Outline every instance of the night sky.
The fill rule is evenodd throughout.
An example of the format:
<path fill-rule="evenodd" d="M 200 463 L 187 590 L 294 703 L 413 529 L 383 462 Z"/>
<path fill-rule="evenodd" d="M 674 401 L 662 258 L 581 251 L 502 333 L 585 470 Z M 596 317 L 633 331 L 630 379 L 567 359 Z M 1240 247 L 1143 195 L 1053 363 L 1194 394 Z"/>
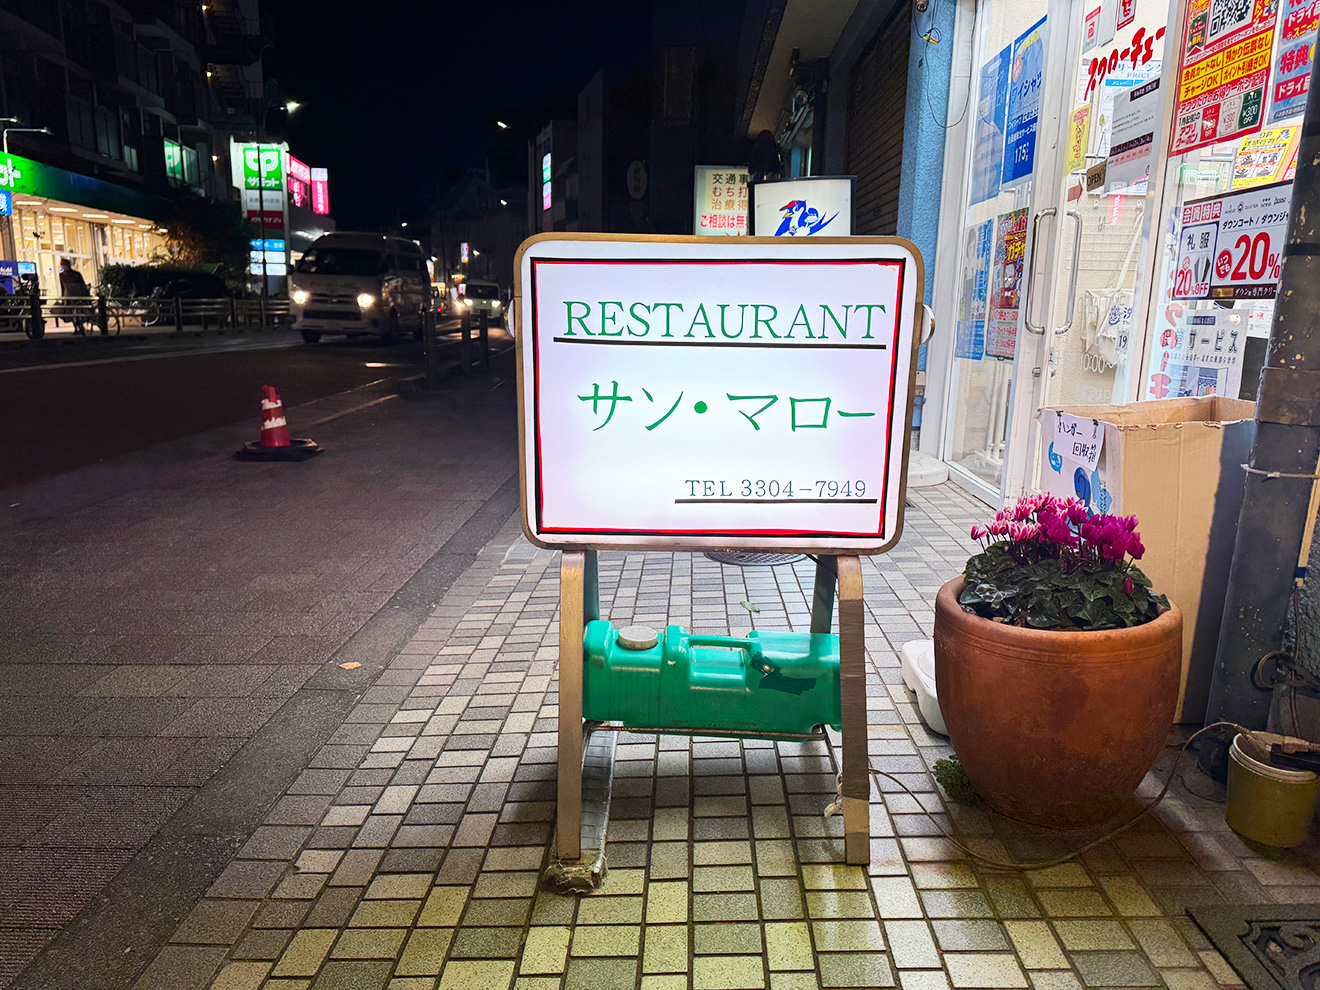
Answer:
<path fill-rule="evenodd" d="M 496 182 L 524 183 L 527 140 L 553 113 L 575 117 L 577 93 L 602 64 L 635 64 L 645 58 L 651 24 L 647 0 L 604 2 L 532 2 L 528 0 L 386 0 L 348 5 L 297 0 L 262 0 L 262 10 L 274 20 L 274 47 L 265 53 L 266 74 L 278 82 L 281 98 L 302 103 L 286 127 L 291 150 L 301 161 L 330 169 L 332 212 L 340 229 L 379 229 L 392 222 L 423 219 L 429 206 L 471 167 L 484 168 L 488 159 Z M 513 126 L 501 134 L 496 119 Z"/>

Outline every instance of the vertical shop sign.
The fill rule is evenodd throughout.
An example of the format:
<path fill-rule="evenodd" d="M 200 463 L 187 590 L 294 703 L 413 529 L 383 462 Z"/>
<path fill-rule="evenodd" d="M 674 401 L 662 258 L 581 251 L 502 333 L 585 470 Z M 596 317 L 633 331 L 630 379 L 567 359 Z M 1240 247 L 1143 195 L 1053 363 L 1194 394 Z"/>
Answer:
<path fill-rule="evenodd" d="M 1110 146 L 1106 171 L 1106 179 L 1110 192 L 1144 195 L 1153 157 L 1155 124 L 1160 103 L 1159 92 L 1160 81 L 1157 77 L 1142 85 L 1133 87 L 1115 96 Z"/>
<path fill-rule="evenodd" d="M 1135 18 L 1135 0 L 1118 0 L 1117 21 L 1116 28 L 1122 29 L 1132 22 Z"/>
<path fill-rule="evenodd" d="M 1270 0 L 1188 0 L 1186 31 L 1182 40 L 1170 154 L 1181 154 L 1209 144 L 1256 132 L 1262 126 L 1264 94 L 1268 81 L 1277 3 Z"/>
<path fill-rule="evenodd" d="M 1068 150 L 1065 165 L 1065 172 L 1072 173 L 1082 170 L 1086 160 L 1086 151 L 1091 111 L 1091 106 L 1088 104 L 1077 109 L 1073 112 L 1070 124 Z"/>
<path fill-rule="evenodd" d="M 698 235 L 719 236 L 741 236 L 748 234 L 748 188 L 750 177 L 747 169 L 727 166 L 699 166 L 694 167 L 693 233 Z"/>
<path fill-rule="evenodd" d="M 1046 19 L 1043 18 L 1014 41 L 1009 77 L 1007 112 L 1007 126 L 1002 176 L 1002 185 L 1011 187 L 1027 180 L 1033 172 L 1045 50 Z"/>
<path fill-rule="evenodd" d="M 966 275 L 961 305 L 962 313 L 956 330 L 955 357 L 980 361 L 985 355 L 985 332 L 995 220 L 987 220 L 966 231 L 968 257 L 965 261 L 964 271 Z"/>
<path fill-rule="evenodd" d="M 1009 358 L 1014 356 L 1016 342 L 1028 217 L 1028 209 L 1024 208 L 999 215 L 995 222 L 995 255 L 992 273 L 986 333 L 985 353 L 990 356 Z"/>
<path fill-rule="evenodd" d="M 1186 202 L 1182 207 L 1172 299 L 1258 299 L 1274 297 L 1281 272 L 1281 256 L 1286 237 L 1292 189 L 1292 183 L 1278 183 Z"/>
<path fill-rule="evenodd" d="M 1088 52 L 1094 49 L 1098 42 L 1102 7 L 1098 6 L 1085 15 L 1083 39 L 1083 53 Z"/>
<path fill-rule="evenodd" d="M 999 195 L 1004 151 L 1009 76 L 1012 52 L 1011 46 L 1007 46 L 981 68 L 977 122 L 975 130 L 970 200 L 972 206 Z"/>
<path fill-rule="evenodd" d="M 1273 98 L 1270 115 L 1271 123 L 1301 115 L 1304 111 L 1320 17 L 1320 3 L 1315 0 L 1283 0 L 1283 9 L 1279 48 L 1274 65 Z"/>
<path fill-rule="evenodd" d="M 312 210 L 315 215 L 328 215 L 330 211 L 328 191 L 328 170 L 324 168 L 311 168 L 311 190 Z"/>

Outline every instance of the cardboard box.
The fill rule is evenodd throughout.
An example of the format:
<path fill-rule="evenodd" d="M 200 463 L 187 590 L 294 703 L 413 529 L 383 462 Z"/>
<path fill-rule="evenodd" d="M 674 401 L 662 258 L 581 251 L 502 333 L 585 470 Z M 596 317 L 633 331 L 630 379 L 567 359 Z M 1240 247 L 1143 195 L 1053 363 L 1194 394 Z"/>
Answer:
<path fill-rule="evenodd" d="M 1209 396 L 1138 402 L 1126 405 L 1071 406 L 1041 409 L 1038 415 L 1043 433 L 1040 489 L 1062 496 L 1084 497 L 1096 512 L 1137 516 L 1146 554 L 1138 564 L 1157 590 L 1181 608 L 1184 620 L 1183 672 L 1175 721 L 1199 723 L 1204 720 L 1245 481 L 1242 465 L 1247 461 L 1254 432 L 1254 402 Z M 1103 426 L 1103 441 L 1095 471 L 1057 452 L 1052 442 L 1059 412 L 1097 421 Z"/>

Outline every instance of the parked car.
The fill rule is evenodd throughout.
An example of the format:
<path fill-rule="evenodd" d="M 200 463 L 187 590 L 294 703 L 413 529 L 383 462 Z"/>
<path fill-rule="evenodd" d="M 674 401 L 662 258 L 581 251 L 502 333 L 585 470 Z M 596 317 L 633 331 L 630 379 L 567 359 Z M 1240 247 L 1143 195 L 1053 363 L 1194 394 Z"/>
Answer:
<path fill-rule="evenodd" d="M 324 333 L 342 333 L 351 337 L 367 334 L 378 335 L 392 343 L 407 328 L 417 340 L 421 338 L 431 287 L 425 256 L 418 244 L 405 238 L 369 233 L 335 232 L 317 238 L 295 266 L 290 281 L 290 300 L 293 323 L 308 343 L 316 343 Z"/>
<path fill-rule="evenodd" d="M 466 281 L 464 288 L 464 293 L 460 300 L 462 326 L 469 327 L 483 312 L 487 315 L 489 325 L 498 324 L 503 316 L 500 287 L 497 283 L 485 281 Z"/>

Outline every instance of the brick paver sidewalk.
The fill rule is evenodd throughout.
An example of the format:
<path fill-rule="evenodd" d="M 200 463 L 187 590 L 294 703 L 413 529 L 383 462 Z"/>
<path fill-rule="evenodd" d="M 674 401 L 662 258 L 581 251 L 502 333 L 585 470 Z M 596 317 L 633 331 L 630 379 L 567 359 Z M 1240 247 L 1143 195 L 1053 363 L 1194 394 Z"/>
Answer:
<path fill-rule="evenodd" d="M 139 988 L 267 990 L 563 990 L 730 990 L 894 986 L 909 990 L 1166 986 L 1174 990 L 1213 990 L 1238 978 L 1183 914 L 1185 906 L 1221 901 L 1320 901 L 1313 849 L 1265 855 L 1228 832 L 1220 808 L 1176 788 L 1155 814 L 1121 837 L 1064 866 L 1024 873 L 981 867 L 940 836 L 924 809 L 981 855 L 1044 859 L 1084 840 L 1020 828 L 982 811 L 947 803 L 926 772 L 950 748 L 923 728 L 897 667 L 900 644 L 930 631 L 933 593 L 971 551 L 964 534 L 985 508 L 948 485 L 911 493 L 907 533 L 898 551 L 865 563 L 870 753 L 917 796 L 888 781 L 872 795 L 872 862 L 869 870 L 842 865 L 842 819 L 821 816 L 834 791 L 835 762 L 824 745 L 620 735 L 604 887 L 581 899 L 541 891 L 537 880 L 549 857 L 555 796 L 557 555 L 530 547 L 512 520 L 457 583 L 182 924 L 138 984 Z M 758 627 L 803 629 L 808 621 L 813 564 L 741 570 L 694 555 L 602 553 L 601 609 L 614 622 L 681 623 L 708 634 L 745 630 L 744 599 L 759 605 Z"/>

